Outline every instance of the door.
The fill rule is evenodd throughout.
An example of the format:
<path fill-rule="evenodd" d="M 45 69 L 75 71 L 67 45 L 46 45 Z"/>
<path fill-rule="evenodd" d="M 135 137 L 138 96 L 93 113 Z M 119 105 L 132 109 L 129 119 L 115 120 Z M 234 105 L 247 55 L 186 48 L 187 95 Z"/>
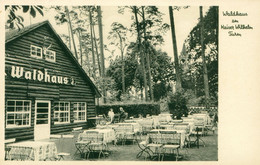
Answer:
<path fill-rule="evenodd" d="M 51 105 L 50 101 L 41 101 L 37 100 L 35 104 L 35 118 L 34 135 L 34 140 L 38 140 L 47 139 L 50 137 L 50 113 Z"/>

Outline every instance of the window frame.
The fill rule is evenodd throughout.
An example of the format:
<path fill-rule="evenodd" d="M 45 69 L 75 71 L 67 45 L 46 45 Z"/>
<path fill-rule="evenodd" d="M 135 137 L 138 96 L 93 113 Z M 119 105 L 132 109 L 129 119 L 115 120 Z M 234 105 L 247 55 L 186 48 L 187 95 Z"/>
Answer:
<path fill-rule="evenodd" d="M 45 53 L 43 53 L 46 61 L 52 62 L 56 62 L 56 52 L 52 50 L 44 49 L 43 52 Z M 49 58 L 45 58 L 48 56 L 46 56 L 47 52 L 52 52 L 54 57 L 54 59 L 53 60 Z"/>
<path fill-rule="evenodd" d="M 43 59 L 43 52 L 42 48 L 34 45 L 30 45 L 30 56 L 34 58 L 41 59 Z M 35 50 L 39 49 L 42 50 L 40 51 L 41 55 L 40 57 L 36 55 L 33 55 L 32 52 L 32 47 L 35 47 L 37 49 Z M 37 51 L 36 52 L 37 54 Z"/>
<path fill-rule="evenodd" d="M 10 99 L 6 100 L 6 111 L 5 116 L 6 114 L 5 119 L 5 127 L 8 128 L 20 128 L 31 127 L 31 119 L 32 105 L 32 101 L 30 100 L 19 100 L 11 99 L 9 100 Z M 14 119 L 13 119 L 15 122 L 15 114 L 29 114 L 29 124 L 27 125 L 17 125 L 13 124 L 13 125 L 8 124 L 8 114 L 14 114 Z M 23 102 L 23 111 L 21 112 L 14 111 L 12 112 L 8 112 L 8 103 L 9 101 L 13 101 L 15 102 L 14 106 L 15 110 L 17 105 L 16 102 Z M 24 102 L 29 102 L 29 111 L 24 111 Z M 21 120 L 23 121 L 23 117 Z"/>
<path fill-rule="evenodd" d="M 54 120 L 54 124 L 66 124 L 70 123 L 70 102 L 66 101 L 59 101 L 54 107 L 54 118 L 53 116 Z M 65 122 L 55 121 L 56 117 L 55 119 L 55 113 L 60 113 L 58 114 L 64 113 L 68 113 L 68 121 Z M 68 103 L 68 111 L 61 111 L 60 108 L 60 103 Z M 58 112 L 56 109 L 57 107 L 56 107 L 58 104 Z M 60 114 L 59 117 L 60 119 Z"/>
<path fill-rule="evenodd" d="M 75 123 L 82 122 L 86 122 L 87 120 L 87 103 L 85 102 L 73 102 L 73 119 Z M 76 111 L 78 117 L 80 112 L 86 112 L 85 113 L 85 120 L 75 120 L 75 115 L 74 114 Z M 79 106 L 78 105 L 84 103 L 85 104 L 84 108 L 85 106 L 85 110 L 81 111 L 83 110 L 80 111 L 79 109 Z M 74 108 L 74 104 L 77 104 L 77 109 L 75 111 Z"/>

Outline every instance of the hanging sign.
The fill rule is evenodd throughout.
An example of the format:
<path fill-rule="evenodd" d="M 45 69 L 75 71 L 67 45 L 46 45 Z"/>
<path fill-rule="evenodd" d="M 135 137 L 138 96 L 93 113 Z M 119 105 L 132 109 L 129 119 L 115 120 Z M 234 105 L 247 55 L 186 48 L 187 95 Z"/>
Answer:
<path fill-rule="evenodd" d="M 71 78 L 64 76 L 59 76 L 52 74 L 49 73 L 47 69 L 44 69 L 44 71 L 39 70 L 35 69 L 31 70 L 26 70 L 22 67 L 16 66 L 12 66 L 11 69 L 11 77 L 15 78 L 31 80 L 38 81 L 42 82 L 59 84 L 72 85 L 76 85 L 75 80 L 72 78 Z"/>

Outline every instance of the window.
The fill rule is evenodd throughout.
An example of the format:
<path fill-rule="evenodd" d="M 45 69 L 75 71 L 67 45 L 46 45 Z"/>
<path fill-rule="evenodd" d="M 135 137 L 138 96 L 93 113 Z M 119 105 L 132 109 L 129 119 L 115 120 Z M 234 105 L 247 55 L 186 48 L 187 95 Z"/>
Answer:
<path fill-rule="evenodd" d="M 31 46 L 31 56 L 34 57 L 38 58 L 42 58 L 42 48 L 32 45 Z"/>
<path fill-rule="evenodd" d="M 69 121 L 70 115 L 70 103 L 68 102 L 58 102 L 60 103 L 56 104 L 55 108 L 54 117 L 55 124 L 60 123 L 69 123 L 70 119 Z"/>
<path fill-rule="evenodd" d="M 84 102 L 77 102 L 73 104 L 74 120 L 75 121 L 77 122 L 82 121 L 86 121 L 86 103 Z"/>
<path fill-rule="evenodd" d="M 19 127 L 30 126 L 31 118 L 31 101 L 25 100 L 9 100 L 7 101 L 6 110 L 7 110 L 6 117 L 6 126 L 7 128 L 14 127 Z"/>
<path fill-rule="evenodd" d="M 55 62 L 56 60 L 56 52 L 54 51 L 45 49 L 44 51 L 45 59 L 48 61 Z"/>

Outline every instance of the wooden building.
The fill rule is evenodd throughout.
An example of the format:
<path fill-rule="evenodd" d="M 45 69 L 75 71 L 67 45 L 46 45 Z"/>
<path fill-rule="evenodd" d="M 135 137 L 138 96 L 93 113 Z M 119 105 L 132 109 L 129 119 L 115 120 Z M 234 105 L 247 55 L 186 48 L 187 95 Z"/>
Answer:
<path fill-rule="evenodd" d="M 50 134 L 54 134 L 72 130 L 73 128 L 80 127 L 87 128 L 87 124 L 88 118 L 96 116 L 95 103 L 96 98 L 101 97 L 101 95 L 91 80 L 77 61 L 71 52 L 67 47 L 48 21 L 45 21 L 19 30 L 14 30 L 6 33 L 6 37 L 5 44 L 6 48 L 5 53 L 5 139 L 16 138 L 17 141 L 28 139 L 32 139 L 36 140 L 48 138 Z"/>

